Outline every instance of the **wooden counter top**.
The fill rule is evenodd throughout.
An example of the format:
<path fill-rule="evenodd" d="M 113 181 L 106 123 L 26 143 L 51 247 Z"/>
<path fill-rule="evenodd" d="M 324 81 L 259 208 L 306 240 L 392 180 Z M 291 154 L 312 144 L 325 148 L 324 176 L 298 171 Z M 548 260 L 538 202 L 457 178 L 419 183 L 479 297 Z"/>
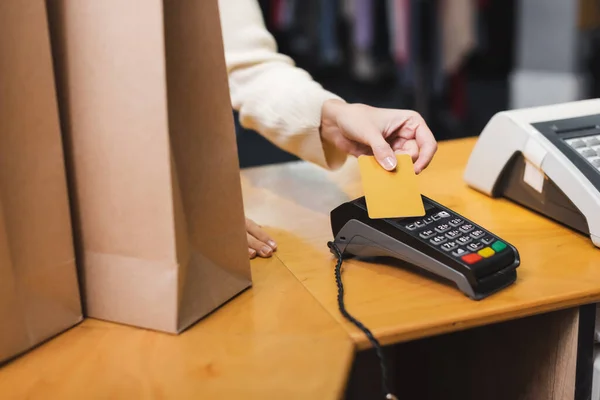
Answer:
<path fill-rule="evenodd" d="M 385 344 L 492 323 L 600 300 L 600 249 L 594 247 L 589 239 L 543 217 L 503 199 L 492 199 L 467 187 L 462 178 L 463 170 L 475 141 L 470 138 L 441 143 L 432 165 L 417 178 L 424 194 L 482 225 L 517 247 L 522 259 L 517 281 L 512 287 L 479 302 L 470 300 L 455 288 L 399 267 L 346 260 L 343 272 L 347 309 L 369 328 Z M 344 319 L 338 311 L 334 275 L 335 261 L 325 244 L 332 239 L 328 213 L 339 204 L 362 195 L 362 190 L 356 160 L 350 158 L 342 170 L 331 173 L 302 162 L 248 169 L 242 174 L 247 215 L 273 234 L 279 246 L 276 255 L 336 320 L 340 321 L 361 349 L 370 345 L 364 334 Z"/>
<path fill-rule="evenodd" d="M 253 261 L 254 288 L 243 293 L 210 316 L 179 336 L 170 335 L 90 319 L 0 369 L 0 399 L 44 399 L 77 400 L 90 398 L 149 399 L 267 399 L 271 398 L 294 399 L 337 399 L 343 393 L 354 353 L 354 346 L 344 331 L 321 307 L 277 259 Z"/>

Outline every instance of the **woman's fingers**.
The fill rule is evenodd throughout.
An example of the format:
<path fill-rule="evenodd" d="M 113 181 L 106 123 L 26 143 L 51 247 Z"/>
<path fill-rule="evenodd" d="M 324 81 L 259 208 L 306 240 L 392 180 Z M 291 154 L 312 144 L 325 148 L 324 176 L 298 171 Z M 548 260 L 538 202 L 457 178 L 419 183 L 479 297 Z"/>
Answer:
<path fill-rule="evenodd" d="M 265 243 L 259 240 L 255 237 L 249 233 L 247 233 L 247 239 L 250 253 L 254 250 L 254 256 L 269 257 L 273 254 L 273 249 Z M 250 256 L 253 257 L 251 253 Z"/>
<path fill-rule="evenodd" d="M 410 154 L 413 159 L 415 173 L 420 173 L 428 166 L 437 150 L 437 143 L 433 134 L 420 114 L 414 111 L 408 110 L 385 110 L 381 115 L 379 125 L 385 127 L 382 132 L 387 138 L 387 140 L 392 142 L 394 151 L 398 152 L 398 150 Z M 407 141 L 398 147 L 397 143 L 403 139 Z"/>
<path fill-rule="evenodd" d="M 246 219 L 247 238 L 249 249 L 249 254 L 250 258 L 254 258 L 257 255 L 264 257 L 270 257 L 277 246 L 275 242 L 260 226 L 250 219 Z"/>
<path fill-rule="evenodd" d="M 427 167 L 433 158 L 437 150 L 437 143 L 432 132 L 428 128 L 424 121 L 417 128 L 415 134 L 415 139 L 419 149 L 419 154 L 418 158 L 415 162 L 415 169 L 417 174 L 419 173 Z"/>
<path fill-rule="evenodd" d="M 276 242 L 264 231 L 261 226 L 260 226 L 250 219 L 246 219 L 246 229 L 248 233 L 249 233 L 257 239 L 271 247 L 274 251 L 277 247 Z"/>
<path fill-rule="evenodd" d="M 407 140 L 400 138 L 398 142 L 394 143 L 393 148 L 396 153 L 402 153 L 410 155 L 413 163 L 418 159 L 419 153 L 419 148 L 415 140 Z"/>
<path fill-rule="evenodd" d="M 394 151 L 390 145 L 385 139 L 380 132 L 373 130 L 369 132 L 367 137 L 368 143 L 371 147 L 374 156 L 380 165 L 380 166 L 389 171 L 393 171 L 396 167 L 397 161 L 394 155 Z"/>
<path fill-rule="evenodd" d="M 255 249 L 249 247 L 248 249 L 249 257 L 250 259 L 254 259 L 255 258 L 257 253 Z"/>

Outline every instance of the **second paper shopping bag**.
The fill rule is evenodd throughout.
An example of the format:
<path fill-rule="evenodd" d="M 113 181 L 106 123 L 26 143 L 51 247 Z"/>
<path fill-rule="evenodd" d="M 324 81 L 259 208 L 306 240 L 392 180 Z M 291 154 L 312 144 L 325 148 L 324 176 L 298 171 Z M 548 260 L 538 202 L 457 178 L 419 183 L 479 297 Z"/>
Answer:
<path fill-rule="evenodd" d="M 0 365 L 36 347 L 79 323 L 83 319 L 73 243 L 73 238 L 62 141 L 61 137 L 45 2 L 41 0 L 1 0 L 0 5 Z M 0 398 L 7 398 L 6 393 L 1 393 Z"/>
<path fill-rule="evenodd" d="M 119 0 L 48 1 L 58 83 L 61 114 L 67 147 L 86 310 L 88 316 L 169 332 L 180 332 L 251 285 L 236 143 L 216 0 L 164 2 L 160 0 L 119 1 Z"/>

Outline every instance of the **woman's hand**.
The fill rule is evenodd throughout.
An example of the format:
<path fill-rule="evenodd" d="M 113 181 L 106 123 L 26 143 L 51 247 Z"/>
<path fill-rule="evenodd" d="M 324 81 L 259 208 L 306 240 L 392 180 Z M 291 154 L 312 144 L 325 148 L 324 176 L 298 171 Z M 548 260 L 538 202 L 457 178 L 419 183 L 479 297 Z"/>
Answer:
<path fill-rule="evenodd" d="M 246 225 L 249 257 L 252 259 L 258 255 L 265 258 L 270 257 L 277 247 L 275 242 L 260 226 L 250 219 L 246 218 Z"/>
<path fill-rule="evenodd" d="M 432 133 L 423 119 L 417 112 L 409 110 L 382 109 L 360 104 L 349 104 L 339 100 L 327 100 L 322 106 L 321 129 L 321 137 L 343 152 L 357 157 L 361 155 L 374 155 L 379 164 L 386 170 L 393 170 L 397 163 L 394 152 L 410 154 L 414 164 L 415 173 L 419 173 L 428 166 L 437 150 L 437 143 Z"/>

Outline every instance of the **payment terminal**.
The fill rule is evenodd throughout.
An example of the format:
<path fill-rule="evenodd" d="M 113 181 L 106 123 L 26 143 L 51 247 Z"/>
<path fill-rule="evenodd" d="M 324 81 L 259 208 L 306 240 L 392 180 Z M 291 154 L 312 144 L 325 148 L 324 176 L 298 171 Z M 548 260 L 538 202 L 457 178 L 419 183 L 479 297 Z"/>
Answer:
<path fill-rule="evenodd" d="M 344 258 L 349 257 L 369 259 L 375 257 L 390 257 L 403 261 L 456 285 L 460 291 L 473 300 L 481 300 L 509 286 L 516 281 L 517 274 L 516 270 L 520 263 L 519 253 L 513 245 L 472 221 L 427 197 L 422 196 L 426 214 L 421 217 L 416 217 L 371 219 L 368 215 L 366 200 L 364 196 L 342 204 L 331 211 L 330 218 L 334 239 L 328 243 L 329 250 L 337 257 L 335 274 L 338 291 L 337 299 L 340 313 L 364 333 L 375 349 L 380 362 L 383 395 L 385 399 L 397 400 L 396 396 L 390 392 L 385 355 L 380 343 L 370 330 L 362 323 L 349 313 L 344 304 L 344 288 L 341 275 L 341 268 Z"/>
<path fill-rule="evenodd" d="M 491 119 L 480 135 L 468 162 L 464 175 L 467 184 L 478 191 L 494 197 L 502 196 L 548 217 L 590 237 L 594 245 L 600 246 L 600 98 L 545 106 L 500 112 Z"/>
<path fill-rule="evenodd" d="M 422 196 L 426 212 L 425 216 L 419 217 L 384 219 L 369 219 L 365 197 L 344 203 L 333 210 L 330 216 L 335 245 L 342 255 L 364 258 L 379 257 L 391 257 L 404 261 L 455 284 L 459 290 L 474 300 L 480 300 L 512 284 L 516 279 L 516 269 L 519 265 L 520 261 L 517 249 L 506 241 L 472 221 L 425 196 Z"/>

